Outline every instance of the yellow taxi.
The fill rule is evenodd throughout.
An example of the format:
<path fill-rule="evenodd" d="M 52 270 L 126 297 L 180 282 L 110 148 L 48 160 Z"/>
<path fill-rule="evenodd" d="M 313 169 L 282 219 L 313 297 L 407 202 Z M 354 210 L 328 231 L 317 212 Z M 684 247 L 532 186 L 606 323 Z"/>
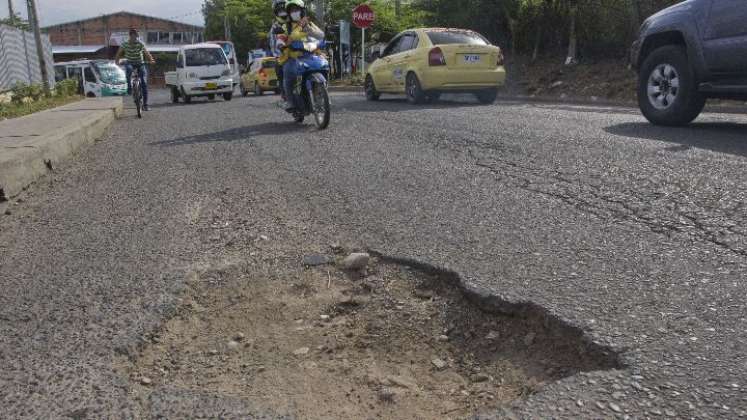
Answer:
<path fill-rule="evenodd" d="M 493 103 L 496 99 L 499 87 L 505 85 L 506 73 L 503 63 L 504 58 L 500 48 L 491 44 L 485 37 L 473 31 L 460 29 L 432 28 L 423 28 L 404 31 L 397 35 L 387 46 L 379 58 L 368 68 L 365 80 L 365 88 L 367 100 L 377 101 L 382 93 L 405 94 L 411 103 L 418 104 L 437 100 L 442 93 L 474 93 L 481 103 Z"/>
<path fill-rule="evenodd" d="M 281 93 L 276 71 L 279 71 L 279 65 L 276 57 L 265 57 L 253 61 L 249 69 L 242 75 L 240 83 L 240 89 L 243 96 L 247 96 L 250 91 L 256 95 L 260 96 L 267 91 L 272 91 L 276 93 Z"/>

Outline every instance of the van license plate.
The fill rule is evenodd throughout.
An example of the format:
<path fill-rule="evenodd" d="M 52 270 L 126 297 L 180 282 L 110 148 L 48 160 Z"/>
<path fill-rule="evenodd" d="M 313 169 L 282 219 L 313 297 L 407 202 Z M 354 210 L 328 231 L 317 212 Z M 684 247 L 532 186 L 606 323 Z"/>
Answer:
<path fill-rule="evenodd" d="M 476 54 L 469 54 L 463 56 L 464 58 L 464 62 L 468 64 L 470 64 L 479 63 L 481 60 L 481 56 Z"/>
<path fill-rule="evenodd" d="M 205 88 L 211 90 L 216 90 L 218 87 L 219 86 L 215 83 L 206 83 Z"/>

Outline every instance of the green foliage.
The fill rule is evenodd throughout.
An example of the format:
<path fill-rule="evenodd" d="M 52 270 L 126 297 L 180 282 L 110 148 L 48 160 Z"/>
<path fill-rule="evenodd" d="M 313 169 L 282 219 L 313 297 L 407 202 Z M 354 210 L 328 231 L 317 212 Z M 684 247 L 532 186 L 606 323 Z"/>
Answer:
<path fill-rule="evenodd" d="M 505 50 L 521 54 L 535 51 L 560 52 L 568 48 L 572 21 L 574 17 L 579 48 L 583 56 L 625 56 L 643 19 L 659 10 L 682 0 L 424 0 L 402 1 L 400 16 L 395 15 L 395 0 L 326 0 L 327 9 L 326 22 L 316 22 L 321 26 L 341 20 L 351 21 L 353 8 L 365 1 L 377 14 L 373 29 L 367 32 L 368 38 L 375 42 L 386 42 L 402 30 L 419 27 L 454 27 L 476 30 Z M 223 20 L 227 9 L 234 42 L 241 57 L 249 50 L 264 45 L 267 30 L 272 22 L 271 2 L 267 0 L 206 0 L 203 9 L 206 19 L 208 39 L 222 39 L 224 32 Z M 360 44 L 360 32 L 353 28 L 352 40 L 355 49 Z"/>
<path fill-rule="evenodd" d="M 10 17 L 0 19 L 0 24 L 2 24 L 17 28 L 22 30 L 29 31 L 32 29 L 28 21 L 21 18 L 20 15 L 16 14 L 15 18 L 11 19 Z"/>
<path fill-rule="evenodd" d="M 68 97 L 77 96 L 79 87 L 77 80 L 73 79 L 67 79 L 60 81 L 55 84 L 55 95 L 58 97 Z"/>
<path fill-rule="evenodd" d="M 45 97 L 42 85 L 30 85 L 16 84 L 10 91 L 11 97 L 11 101 L 6 103 L 0 103 L 0 120 L 19 117 L 66 104 L 80 99 L 78 92 L 78 84 L 77 80 L 68 79 L 56 83 L 54 96 Z"/>
<path fill-rule="evenodd" d="M 223 40 L 225 36 L 224 23 L 227 14 L 231 33 L 231 37 L 236 47 L 239 62 L 243 61 L 247 55 L 248 51 L 266 46 L 267 32 L 272 24 L 273 15 L 270 0 L 205 0 L 203 7 L 206 25 L 206 39 L 211 40 Z"/>
<path fill-rule="evenodd" d="M 11 88 L 12 100 L 14 103 L 19 104 L 25 101 L 38 101 L 44 94 L 43 88 L 40 84 L 26 85 L 21 83 L 17 83 Z"/>

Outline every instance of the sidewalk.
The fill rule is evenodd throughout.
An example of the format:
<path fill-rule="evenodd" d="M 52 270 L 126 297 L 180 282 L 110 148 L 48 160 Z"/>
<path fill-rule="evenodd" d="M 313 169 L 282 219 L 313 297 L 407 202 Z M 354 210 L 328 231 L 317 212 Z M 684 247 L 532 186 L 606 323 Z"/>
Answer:
<path fill-rule="evenodd" d="M 102 136 L 115 119 L 122 113 L 123 103 L 121 98 L 97 98 L 83 100 L 75 103 L 18 118 L 0 122 L 0 201 L 13 197 L 54 167 L 56 163 L 66 159 L 75 153 L 82 145 L 91 143 Z"/>

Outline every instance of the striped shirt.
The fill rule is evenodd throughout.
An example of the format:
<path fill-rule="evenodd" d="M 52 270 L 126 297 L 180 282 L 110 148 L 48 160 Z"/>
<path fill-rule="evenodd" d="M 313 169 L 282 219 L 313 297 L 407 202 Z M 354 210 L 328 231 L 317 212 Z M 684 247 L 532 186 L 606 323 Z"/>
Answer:
<path fill-rule="evenodd" d="M 120 45 L 124 52 L 123 55 L 127 61 L 133 64 L 140 64 L 144 62 L 144 55 L 145 47 L 143 43 L 139 41 L 133 42 L 128 41 Z"/>

